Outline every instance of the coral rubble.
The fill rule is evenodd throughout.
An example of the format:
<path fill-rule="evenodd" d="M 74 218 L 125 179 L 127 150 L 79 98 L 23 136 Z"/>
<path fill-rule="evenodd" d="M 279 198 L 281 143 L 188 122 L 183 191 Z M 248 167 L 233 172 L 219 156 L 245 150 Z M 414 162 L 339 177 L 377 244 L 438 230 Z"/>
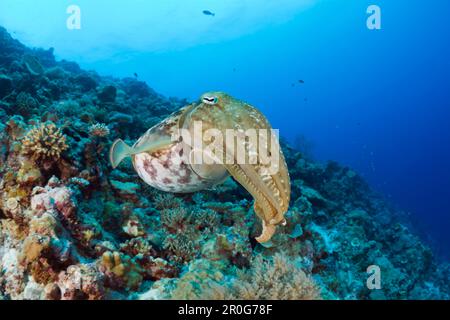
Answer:
<path fill-rule="evenodd" d="M 55 60 L 51 50 L 29 49 L 10 37 L 6 30 L 0 28 L 0 299 L 328 299 L 450 299 L 450 265 L 436 262 L 431 250 L 404 225 L 397 211 L 372 190 L 357 173 L 334 162 L 323 164 L 315 163 L 286 144 L 282 143 L 292 182 L 292 201 L 286 216 L 287 223 L 267 244 L 259 244 L 254 239 L 261 231 L 248 193 L 231 179 L 216 188 L 192 194 L 169 194 L 152 189 L 139 179 L 129 162 L 117 169 L 112 169 L 108 162 L 107 149 L 118 136 L 132 141 L 172 112 L 187 104 L 186 100 L 168 99 L 156 93 L 143 82 L 133 78 L 116 79 L 85 71 L 72 62 Z M 368 290 L 366 269 L 372 264 L 381 268 L 381 289 Z"/>

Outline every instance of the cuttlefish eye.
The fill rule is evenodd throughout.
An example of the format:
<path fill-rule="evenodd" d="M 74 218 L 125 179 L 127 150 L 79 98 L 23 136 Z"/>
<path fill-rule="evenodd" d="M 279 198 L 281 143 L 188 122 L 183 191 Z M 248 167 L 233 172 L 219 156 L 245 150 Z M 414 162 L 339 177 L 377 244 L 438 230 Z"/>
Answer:
<path fill-rule="evenodd" d="M 213 105 L 217 104 L 218 100 L 219 99 L 215 96 L 205 96 L 203 97 L 202 98 L 202 102 L 206 104 Z"/>

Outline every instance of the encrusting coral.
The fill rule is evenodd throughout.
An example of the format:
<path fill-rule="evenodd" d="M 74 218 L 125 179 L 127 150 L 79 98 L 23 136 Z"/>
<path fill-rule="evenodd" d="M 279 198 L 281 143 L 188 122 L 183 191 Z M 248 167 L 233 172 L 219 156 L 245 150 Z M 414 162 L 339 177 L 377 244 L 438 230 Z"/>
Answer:
<path fill-rule="evenodd" d="M 104 268 L 106 277 L 113 283 L 113 286 L 122 287 L 129 289 L 138 289 L 143 279 L 142 275 L 143 271 L 138 264 L 133 261 L 130 257 L 122 254 L 118 252 L 112 252 L 108 251 L 103 253 L 100 264 L 100 268 Z"/>
<path fill-rule="evenodd" d="M 129 144 L 149 128 L 190 102 L 184 100 L 164 97 L 136 78 L 117 79 L 82 70 L 75 62 L 54 60 L 52 50 L 30 49 L 11 38 L 5 29 L 0 28 L 0 171 L 0 298 L 7 299 L 353 299 L 450 299 L 450 266 L 438 261 L 429 247 L 407 227 L 409 222 L 383 198 L 374 192 L 356 172 L 335 162 L 316 163 L 281 141 L 291 181 L 291 203 L 284 216 L 287 225 L 279 226 L 270 241 L 260 244 L 253 239 L 261 233 L 261 227 L 254 213 L 252 196 L 230 177 L 221 185 L 191 194 L 163 193 L 140 181 L 129 160 L 114 170 L 108 163 L 108 148 L 120 136 Z M 382 289 L 370 291 L 366 285 L 368 265 L 378 264 L 382 271 Z"/>

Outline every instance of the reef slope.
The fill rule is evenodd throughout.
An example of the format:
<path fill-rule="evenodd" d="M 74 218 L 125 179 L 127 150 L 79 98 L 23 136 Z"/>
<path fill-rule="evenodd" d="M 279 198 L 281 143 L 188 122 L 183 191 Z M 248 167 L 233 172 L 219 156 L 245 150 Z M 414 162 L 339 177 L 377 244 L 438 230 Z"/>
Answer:
<path fill-rule="evenodd" d="M 134 171 L 130 162 L 113 171 L 108 162 L 107 151 L 113 140 L 120 137 L 131 143 L 150 127 L 188 102 L 184 100 L 163 97 L 136 78 L 115 79 L 80 69 L 76 63 L 55 60 L 52 50 L 30 49 L 10 37 L 5 29 L 0 28 L 0 299 L 355 299 L 449 299 L 449 265 L 435 262 L 432 251 L 399 220 L 399 214 L 371 189 L 357 173 L 334 162 L 320 164 L 309 160 L 286 144 L 282 143 L 292 182 L 292 199 L 286 226 L 280 229 L 269 244 L 262 246 L 253 239 L 262 230 L 252 211 L 252 197 L 231 179 L 215 189 L 186 195 L 177 195 L 160 192 L 144 184 Z M 368 290 L 366 268 L 375 264 L 381 268 L 381 290 Z"/>

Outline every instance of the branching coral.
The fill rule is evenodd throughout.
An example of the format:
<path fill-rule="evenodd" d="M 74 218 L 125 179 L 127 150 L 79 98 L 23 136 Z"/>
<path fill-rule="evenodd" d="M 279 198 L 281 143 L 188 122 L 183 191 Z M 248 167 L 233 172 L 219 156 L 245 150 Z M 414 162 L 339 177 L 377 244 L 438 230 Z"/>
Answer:
<path fill-rule="evenodd" d="M 155 197 L 154 199 L 155 207 L 160 210 L 167 209 L 172 209 L 181 207 L 182 203 L 181 199 L 178 198 L 171 194 L 167 193 L 158 193 Z"/>
<path fill-rule="evenodd" d="M 108 126 L 105 124 L 101 123 L 98 123 L 91 125 L 88 130 L 89 134 L 94 137 L 105 137 L 109 135 L 110 134 L 110 130 Z"/>
<path fill-rule="evenodd" d="M 31 129 L 22 140 L 23 144 L 23 153 L 29 155 L 34 160 L 51 160 L 49 159 L 58 160 L 60 157 L 62 152 L 68 148 L 65 135 L 61 131 L 55 124 L 51 122 L 43 123 Z"/>
<path fill-rule="evenodd" d="M 189 213 L 186 208 L 182 207 L 171 209 L 165 209 L 161 211 L 161 222 L 167 230 L 171 233 L 176 233 L 185 230 L 188 225 L 192 222 L 193 217 Z"/>
<path fill-rule="evenodd" d="M 198 254 L 198 249 L 199 242 L 194 242 L 190 234 L 180 233 L 175 234 L 167 236 L 165 240 L 163 245 L 165 249 L 169 251 L 174 261 L 179 262 L 184 262 L 189 261 L 196 258 Z"/>
<path fill-rule="evenodd" d="M 242 274 L 235 282 L 233 290 L 235 298 L 255 300 L 262 299 L 287 300 L 312 300 L 321 298 L 319 288 L 311 277 L 305 274 L 303 270 L 293 260 L 283 253 L 278 253 L 274 255 L 272 260 L 265 259 L 261 256 L 257 256 L 253 262 L 253 268 L 247 272 Z"/>
<path fill-rule="evenodd" d="M 214 210 L 210 209 L 204 209 L 196 211 L 193 214 L 193 219 L 195 222 L 198 229 L 202 230 L 206 230 L 213 231 L 218 225 L 220 221 L 220 217 L 219 216 Z"/>
<path fill-rule="evenodd" d="M 272 259 L 264 258 L 260 255 L 253 260 L 253 267 L 247 271 L 238 271 L 237 276 L 231 281 L 224 281 L 224 275 L 219 272 L 213 273 L 210 269 L 204 270 L 197 268 L 191 272 L 192 266 L 203 266 L 194 262 L 189 270 L 177 283 L 171 295 L 172 299 L 197 299 L 202 300 L 206 299 L 227 300 L 231 299 L 250 300 L 312 300 L 321 299 L 321 296 L 319 287 L 310 276 L 306 275 L 304 271 L 289 257 L 284 253 L 276 253 Z"/>

